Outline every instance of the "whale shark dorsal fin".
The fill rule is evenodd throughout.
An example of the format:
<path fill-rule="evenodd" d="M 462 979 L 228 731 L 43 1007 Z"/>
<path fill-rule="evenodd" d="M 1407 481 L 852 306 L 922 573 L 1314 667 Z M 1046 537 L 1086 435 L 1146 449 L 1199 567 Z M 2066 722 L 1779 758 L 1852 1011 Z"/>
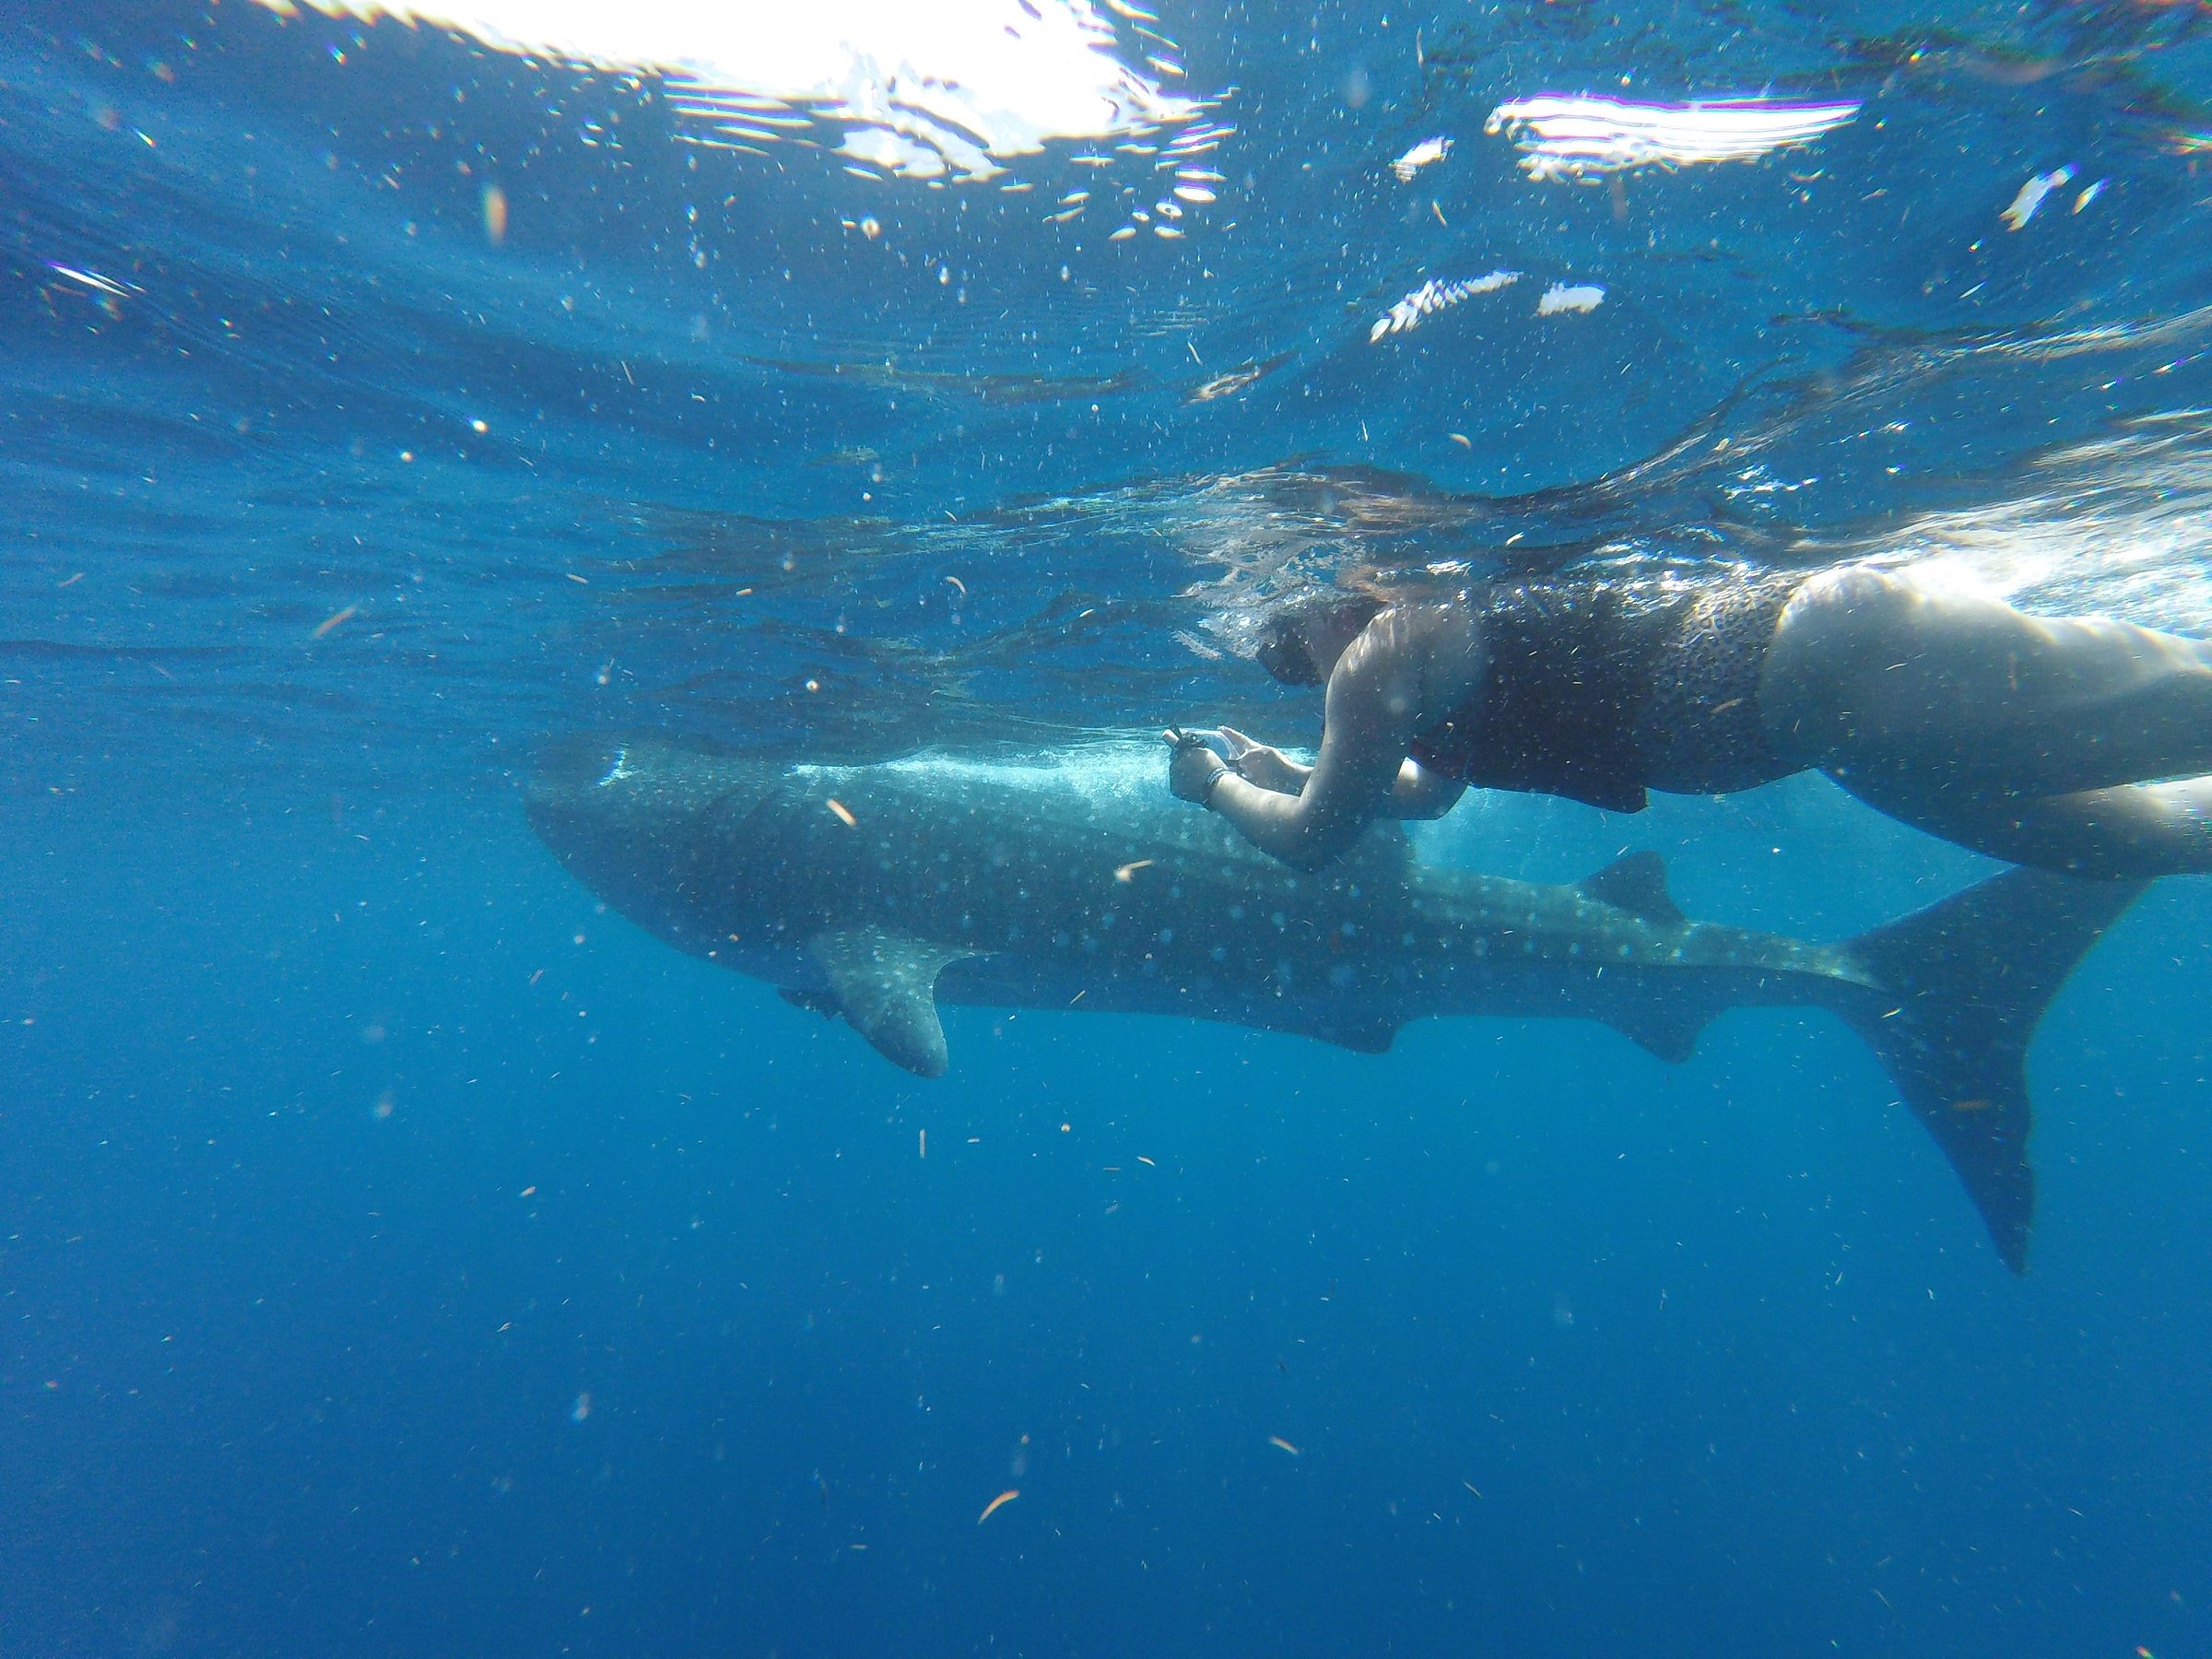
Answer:
<path fill-rule="evenodd" d="M 946 1041 L 935 1001 L 935 983 L 944 966 L 975 953 L 940 946 L 906 935 L 872 927 L 825 930 L 809 940 L 808 950 L 828 979 L 838 1011 L 879 1053 L 912 1073 L 926 1077 L 942 1077 L 949 1065 Z"/>
<path fill-rule="evenodd" d="M 1664 861 L 1656 852 L 1646 849 L 1626 854 L 1580 882 L 1577 888 L 1583 895 L 1661 925 L 1682 925 L 1688 921 L 1667 890 Z"/>

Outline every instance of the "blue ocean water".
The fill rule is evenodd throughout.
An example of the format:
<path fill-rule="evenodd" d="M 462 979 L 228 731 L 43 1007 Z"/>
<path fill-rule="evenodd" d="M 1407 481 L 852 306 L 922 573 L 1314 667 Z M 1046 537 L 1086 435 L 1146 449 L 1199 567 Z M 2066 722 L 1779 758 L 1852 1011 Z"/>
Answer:
<path fill-rule="evenodd" d="M 2161 883 L 2075 973 L 2030 1056 L 2040 1205 L 2030 1273 L 2006 1273 L 1947 1166 L 1858 1042 L 1825 1015 L 1731 1012 L 1678 1067 L 1590 1024 L 1426 1020 L 1381 1057 L 1191 1020 L 947 1008 L 951 1074 L 922 1082 L 759 983 L 666 948 L 563 873 L 522 811 L 534 755 L 564 733 L 658 731 L 794 761 L 951 753 L 1121 769 L 1170 720 L 1311 742 L 1319 712 L 1242 654 L 1269 596 L 1347 569 L 1418 580 L 1583 558 L 1814 559 L 1875 548 L 1994 584 L 2030 608 L 2091 608 L 2201 634 L 2212 617 L 2212 13 L 2186 4 L 2002 6 L 957 6 L 415 8 L 14 1 L 0 26 L 0 1652 L 11 1653 L 2107 1653 L 2212 1651 L 2212 1226 L 2204 883 Z M 1692 915 L 1829 939 L 1901 915 L 1993 868 L 1805 780 L 1623 818 L 1570 803 L 1474 795 L 1419 841 L 1429 860 L 1552 882 L 1653 847 Z M 1727 160 L 1592 112 L 1708 100 L 1830 112 L 1821 130 Z M 1580 97 L 1616 147 L 1556 177 L 1529 100 Z"/>

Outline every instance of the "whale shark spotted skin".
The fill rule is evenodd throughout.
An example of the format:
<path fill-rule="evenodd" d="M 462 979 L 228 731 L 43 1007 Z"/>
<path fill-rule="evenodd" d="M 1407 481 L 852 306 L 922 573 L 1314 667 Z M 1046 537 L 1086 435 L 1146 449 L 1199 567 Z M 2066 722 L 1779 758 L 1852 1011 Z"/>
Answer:
<path fill-rule="evenodd" d="M 1657 854 L 1633 853 L 1574 886 L 1542 885 L 1421 865 L 1397 825 L 1376 825 L 1353 851 L 1320 874 L 1295 872 L 1250 846 L 1217 818 L 1170 797 L 1156 764 L 1138 771 L 1082 759 L 1021 766 L 935 758 L 851 767 L 791 766 L 701 753 L 666 741 L 574 739 L 553 745 L 531 783 L 527 806 L 537 834 L 576 877 L 629 919 L 671 945 L 776 985 L 790 1001 L 841 1017 L 888 1060 L 926 1077 L 949 1065 L 937 1003 L 1173 1015 L 1302 1035 L 1380 1053 L 1408 1019 L 1453 1015 L 1588 1018 L 1609 1025 L 1665 1061 L 1687 1061 L 1710 1019 L 1736 1006 L 1828 1008 L 1860 1035 L 1958 1171 L 2007 1265 L 2023 1269 L 2033 1205 L 2024 1059 L 2035 1025 L 2076 963 L 2142 888 L 2022 869 L 2006 872 L 1901 921 L 1831 946 L 1688 920 L 1670 899 Z"/>

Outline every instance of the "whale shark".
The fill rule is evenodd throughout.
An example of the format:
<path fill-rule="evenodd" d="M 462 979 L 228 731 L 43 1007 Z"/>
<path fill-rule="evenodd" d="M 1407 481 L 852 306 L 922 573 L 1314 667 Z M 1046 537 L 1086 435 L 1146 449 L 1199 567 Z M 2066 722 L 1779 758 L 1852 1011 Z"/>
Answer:
<path fill-rule="evenodd" d="M 1714 1016 L 1743 1006 L 1826 1009 L 1858 1034 L 1956 1171 L 2006 1265 L 2024 1272 L 2034 1200 L 2025 1055 L 2038 1021 L 2077 962 L 2143 888 L 2016 868 L 1860 936 L 1827 945 L 1688 919 L 1670 897 L 1657 854 L 1635 852 L 1573 885 L 1540 885 L 1422 864 L 1400 826 L 1383 823 L 1322 873 L 1296 872 L 1255 850 L 1215 817 L 1171 798 L 1158 772 L 1066 757 L 1046 763 L 982 762 L 939 755 L 859 765 L 794 765 L 714 754 L 664 738 L 575 738 L 549 744 L 528 786 L 527 809 L 537 835 L 577 879 L 666 944 L 775 985 L 789 1002 L 841 1019 L 894 1065 L 930 1078 L 950 1064 L 937 1004 L 1171 1015 L 1293 1034 L 1380 1054 L 1408 1020 L 1446 1016 L 1583 1018 L 1607 1025 L 1665 1061 L 1686 1062 Z"/>

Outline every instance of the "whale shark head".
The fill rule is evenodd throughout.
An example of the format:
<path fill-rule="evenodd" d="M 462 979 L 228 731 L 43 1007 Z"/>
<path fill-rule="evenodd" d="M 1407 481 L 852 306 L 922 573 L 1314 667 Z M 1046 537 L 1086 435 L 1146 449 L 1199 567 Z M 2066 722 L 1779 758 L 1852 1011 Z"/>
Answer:
<path fill-rule="evenodd" d="M 787 772 L 779 763 L 718 757 L 657 738 L 634 742 L 619 737 L 579 735 L 550 742 L 540 753 L 526 793 L 526 810 L 535 832 L 572 875 L 624 912 L 673 942 L 704 950 L 749 919 L 733 908 L 743 903 L 747 885 L 730 881 L 724 869 L 712 880 L 670 880 L 687 863 L 702 820 L 737 827 L 774 794 Z"/>

